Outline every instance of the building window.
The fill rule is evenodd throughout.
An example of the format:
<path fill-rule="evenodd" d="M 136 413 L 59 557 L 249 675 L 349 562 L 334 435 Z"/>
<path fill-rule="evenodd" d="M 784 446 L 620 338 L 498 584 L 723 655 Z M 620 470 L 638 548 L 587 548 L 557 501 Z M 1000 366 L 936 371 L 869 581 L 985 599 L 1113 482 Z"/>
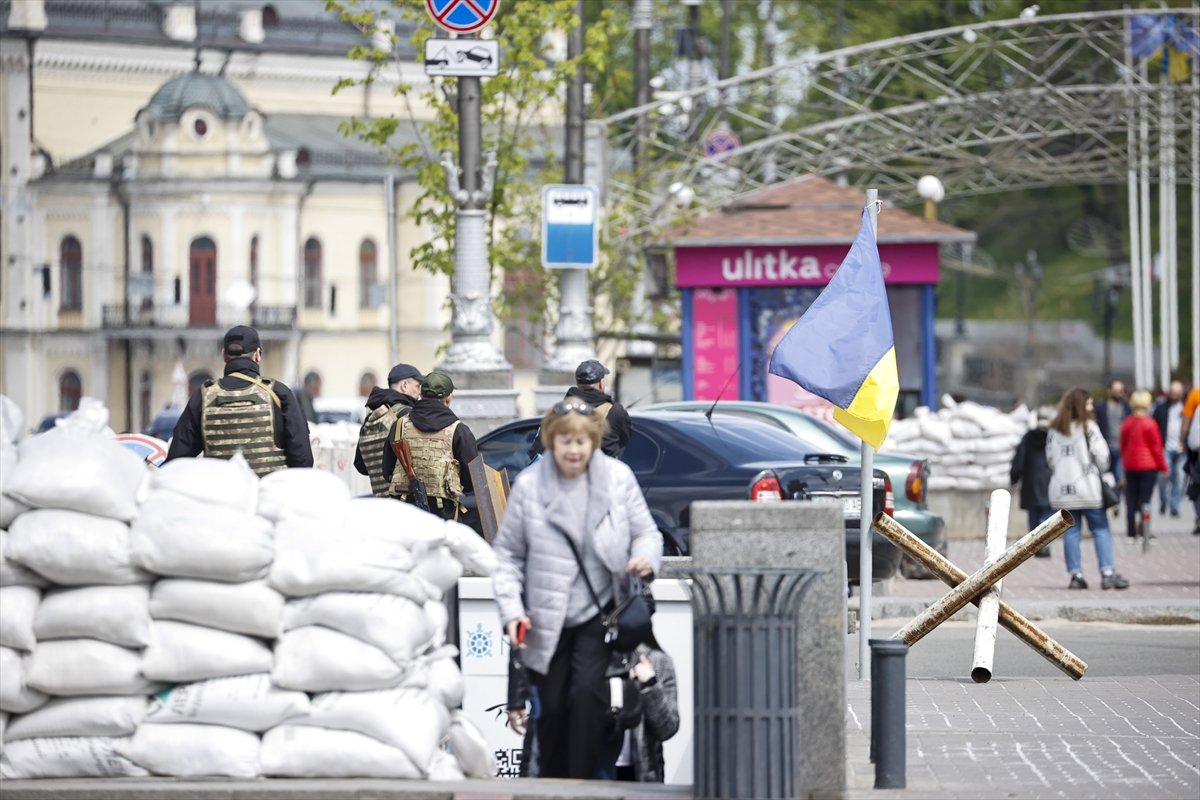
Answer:
<path fill-rule="evenodd" d="M 304 307 L 310 309 L 320 309 L 322 305 L 322 248 L 320 243 L 316 238 L 311 238 L 306 241 L 304 249 Z"/>
<path fill-rule="evenodd" d="M 80 311 L 82 307 L 82 248 L 78 239 L 73 236 L 66 236 L 60 243 L 60 311 Z"/>
<path fill-rule="evenodd" d="M 250 283 L 254 291 L 254 300 L 252 300 L 250 305 L 251 311 L 256 308 L 259 295 L 259 237 L 256 235 L 251 238 L 249 257 L 249 277 Z"/>
<path fill-rule="evenodd" d="M 142 235 L 141 240 L 141 271 L 140 284 L 138 288 L 138 293 L 141 297 L 141 308 L 146 309 L 152 307 L 154 290 L 153 267 L 154 258 L 152 241 L 148 235 Z"/>
<path fill-rule="evenodd" d="M 376 308 L 379 304 L 376 297 L 377 273 L 377 249 L 375 244 L 371 239 L 366 239 L 360 244 L 359 261 L 360 293 L 360 307 L 364 309 Z"/>
<path fill-rule="evenodd" d="M 208 130 L 208 123 L 202 118 L 196 118 L 193 123 L 193 130 L 197 138 L 202 139 L 207 136 Z"/>
<path fill-rule="evenodd" d="M 61 412 L 71 412 L 78 409 L 82 393 L 82 386 L 79 374 L 74 369 L 68 369 L 61 374 L 59 381 L 59 394 L 60 398 L 59 407 Z"/>
<path fill-rule="evenodd" d="M 365 371 L 360 378 L 360 384 L 359 391 L 361 397 L 368 397 L 377 384 L 377 377 L 375 373 L 371 371 Z"/>

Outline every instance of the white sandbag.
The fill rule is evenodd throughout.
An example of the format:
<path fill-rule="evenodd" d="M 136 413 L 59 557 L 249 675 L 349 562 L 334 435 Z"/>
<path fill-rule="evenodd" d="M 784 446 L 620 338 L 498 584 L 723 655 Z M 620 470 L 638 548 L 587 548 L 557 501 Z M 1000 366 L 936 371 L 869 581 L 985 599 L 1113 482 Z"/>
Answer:
<path fill-rule="evenodd" d="M 7 557 L 35 571 L 52 582 L 61 585 L 117 585 L 149 582 L 151 576 L 134 565 L 131 556 L 129 527 L 120 521 L 69 510 L 46 509 L 29 511 L 16 518 L 8 532 Z"/>
<path fill-rule="evenodd" d="M 457 585 L 458 580 L 463 574 L 462 564 L 453 556 L 449 548 L 443 545 L 431 550 L 419 561 L 412 571 L 414 575 L 422 578 L 437 589 L 439 596 Z"/>
<path fill-rule="evenodd" d="M 97 640 L 81 638 L 39 642 L 32 653 L 27 681 L 30 686 L 48 694 L 60 696 L 147 694 L 156 688 L 140 671 L 141 658 L 137 651 Z"/>
<path fill-rule="evenodd" d="M 143 777 L 150 774 L 119 753 L 118 747 L 129 739 L 114 737 L 57 737 L 25 739 L 8 744 L 0 761 L 0 777 L 10 779 L 80 778 L 85 777 Z"/>
<path fill-rule="evenodd" d="M 50 583 L 39 574 L 12 560 L 7 557 L 8 542 L 9 536 L 8 531 L 0 528 L 0 587 L 9 586 L 26 586 L 43 587 Z"/>
<path fill-rule="evenodd" d="M 931 474 L 928 480 L 927 485 L 929 490 L 951 490 L 959 488 L 959 480 L 955 477 L 942 473 Z"/>
<path fill-rule="evenodd" d="M 149 679 L 175 683 L 197 681 L 229 676 L 269 672 L 272 665 L 271 650 L 260 640 L 242 635 L 186 623 L 170 621 L 159 621 L 154 624 L 153 642 L 145 650 L 141 666 L 142 672 Z"/>
<path fill-rule="evenodd" d="M 428 780 L 437 782 L 466 780 L 466 776 L 456 758 L 450 753 L 444 750 L 439 750 L 434 756 L 429 769 Z"/>
<path fill-rule="evenodd" d="M 304 725 L 285 725 L 268 730 L 263 736 L 260 757 L 264 776 L 303 778 L 374 778 L 419 779 L 425 777 L 402 750 L 387 745 L 374 738 L 354 731 L 330 729 Z"/>
<path fill-rule="evenodd" d="M 344 528 L 347 532 L 382 538 L 404 545 L 415 559 L 419 559 L 426 551 L 445 542 L 445 527 L 443 518 L 418 509 L 414 506 L 387 498 L 366 497 L 353 499 L 347 504 Z"/>
<path fill-rule="evenodd" d="M 948 422 L 935 417 L 921 418 L 920 425 L 922 438 L 934 441 L 948 446 L 954 438 Z"/>
<path fill-rule="evenodd" d="M 981 438 L 974 441 L 976 454 L 985 453 L 1004 453 L 1010 456 L 1015 452 L 1015 447 L 1016 443 L 1009 436 L 998 436 L 996 437 Z"/>
<path fill-rule="evenodd" d="M 308 692 L 354 691 L 391 688 L 397 686 L 405 676 L 404 669 L 378 648 L 347 634 L 326 627 L 313 625 L 295 628 L 284 633 L 275 644 L 272 679 L 277 686 Z"/>
<path fill-rule="evenodd" d="M 10 586 L 0 588 L 0 645 L 22 651 L 31 651 L 35 644 L 34 621 L 38 608 L 41 593 L 37 588 L 26 586 Z"/>
<path fill-rule="evenodd" d="M 469 526 L 453 521 L 446 521 L 444 530 L 446 543 L 454 557 L 459 561 L 464 569 L 477 576 L 491 576 L 497 562 L 494 552 L 489 544 Z"/>
<path fill-rule="evenodd" d="M 31 508 L 5 494 L 0 493 L 0 529 L 7 529 L 19 515 L 27 511 Z"/>
<path fill-rule="evenodd" d="M 18 404 L 6 395 L 0 394 L 0 446 L 7 444 L 14 444 L 20 441 L 24 433 L 24 415 Z"/>
<path fill-rule="evenodd" d="M 311 713 L 306 717 L 298 718 L 292 723 L 357 731 L 404 751 L 418 769 L 426 773 L 451 723 L 449 711 L 430 693 L 420 689 L 400 688 L 380 691 L 327 693 L 313 697 Z"/>
<path fill-rule="evenodd" d="M 2 756 L 4 751 L 4 738 L 7 732 L 9 716 L 8 712 L 0 711 L 0 756 Z"/>
<path fill-rule="evenodd" d="M 45 704 L 49 698 L 43 693 L 29 686 L 27 681 L 30 663 L 30 656 L 5 647 L 0 647 L 0 710 L 17 714 L 27 713 Z"/>
<path fill-rule="evenodd" d="M 209 505 L 213 505 L 249 514 L 255 514 L 257 510 L 259 479 L 239 452 L 232 459 L 178 458 L 166 463 L 152 474 L 149 485 L 152 490 L 166 490 Z"/>
<path fill-rule="evenodd" d="M 428 600 L 423 605 L 434 631 L 430 646 L 434 648 L 439 648 L 445 645 L 449 628 L 449 614 L 446 605 L 439 600 Z"/>
<path fill-rule="evenodd" d="M 405 598 L 392 595 L 345 592 L 333 592 L 289 601 L 284 613 L 284 631 L 308 625 L 322 625 L 356 637 L 379 648 L 400 665 L 409 661 L 429 643 L 434 632 L 428 616 L 422 607 Z"/>
<path fill-rule="evenodd" d="M 287 518 L 275 526 L 275 558 L 270 571 L 271 586 L 290 596 L 304 596 L 333 591 L 358 591 L 396 594 L 420 603 L 428 597 L 427 585 L 410 574 L 414 562 L 406 548 L 398 543 L 351 533 L 306 520 Z"/>
<path fill-rule="evenodd" d="M 39 709 L 14 719 L 5 734 L 6 741 L 34 738 L 73 736 L 103 737 L 131 735 L 142 721 L 148 705 L 147 697 L 139 696 L 94 696 L 52 699 Z"/>
<path fill-rule="evenodd" d="M 272 639 L 280 634 L 285 600 L 283 596 L 268 585 L 266 580 L 232 583 L 191 579 L 162 579 L 155 583 L 150 596 L 149 613 L 152 618 L 187 622 L 227 631 Z"/>
<path fill-rule="evenodd" d="M 972 421 L 964 419 L 956 419 L 951 421 L 950 426 L 951 432 L 956 439 L 969 439 L 978 437 L 983 434 L 983 429 L 979 425 Z"/>
<path fill-rule="evenodd" d="M 147 468 L 138 456 L 109 437 L 70 431 L 60 427 L 26 439 L 19 446 L 20 469 L 6 483 L 5 492 L 15 499 L 33 507 L 66 509 L 126 521 L 132 520 L 138 514 L 138 493 L 147 478 Z"/>
<path fill-rule="evenodd" d="M 469 778 L 486 779 L 494 777 L 496 773 L 496 766 L 493 752 L 481 733 L 462 710 L 453 710 L 451 714 L 451 720 L 448 735 L 450 749 L 464 772 Z"/>
<path fill-rule="evenodd" d="M 460 668 L 453 658 L 457 655 L 457 649 L 451 646 L 441 648 L 433 654 L 415 659 L 401 686 L 425 689 L 438 698 L 447 709 L 454 709 L 461 705 L 465 691 L 465 682 Z"/>
<path fill-rule="evenodd" d="M 297 518 L 326 523 L 333 529 L 341 528 L 351 496 L 348 484 L 329 472 L 311 468 L 294 468 L 275 472 L 263 477 L 258 488 L 258 514 L 274 522 L 289 518 Z"/>
<path fill-rule="evenodd" d="M 131 545 L 134 561 L 145 569 L 160 575 L 243 582 L 265 577 L 273 557 L 271 525 L 267 520 L 241 511 L 202 502 L 171 491 L 161 489 L 151 492 L 132 528 Z"/>
<path fill-rule="evenodd" d="M 246 731 L 216 725 L 178 724 L 171 725 L 143 723 L 133 736 L 119 744 L 118 750 L 125 757 L 155 774 L 178 777 L 220 776 L 242 778 L 252 778 L 260 775 L 259 760 L 260 741 L 258 736 Z"/>
<path fill-rule="evenodd" d="M 280 689 L 273 686 L 268 673 L 221 678 L 179 685 L 160 693 L 153 698 L 146 714 L 146 723 L 199 723 L 219 725 L 251 731 L 265 731 L 292 717 L 307 714 L 310 705 L 308 696 L 303 692 Z"/>
<path fill-rule="evenodd" d="M 38 640 L 88 637 L 136 649 L 146 646 L 151 641 L 151 620 L 148 608 L 150 592 L 148 584 L 133 584 L 121 586 L 98 586 L 52 591 L 46 594 L 37 612 L 34 632 Z"/>

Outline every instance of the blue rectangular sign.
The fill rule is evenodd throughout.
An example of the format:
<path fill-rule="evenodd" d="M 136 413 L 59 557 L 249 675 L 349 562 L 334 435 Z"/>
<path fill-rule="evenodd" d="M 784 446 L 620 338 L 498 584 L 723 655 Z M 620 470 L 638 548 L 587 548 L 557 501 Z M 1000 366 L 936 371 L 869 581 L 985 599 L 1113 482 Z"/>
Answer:
<path fill-rule="evenodd" d="M 543 193 L 542 234 L 542 262 L 545 267 L 560 268 L 589 268 L 596 265 L 598 258 L 598 191 L 593 185 L 545 185 Z"/>

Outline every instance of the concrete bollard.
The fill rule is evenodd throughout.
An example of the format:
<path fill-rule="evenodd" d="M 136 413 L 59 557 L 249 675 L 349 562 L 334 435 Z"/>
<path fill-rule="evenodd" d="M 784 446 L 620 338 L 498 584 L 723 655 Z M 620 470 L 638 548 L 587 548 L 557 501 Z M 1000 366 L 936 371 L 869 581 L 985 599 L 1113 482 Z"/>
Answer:
<path fill-rule="evenodd" d="M 906 655 L 909 647 L 897 639 L 870 639 L 872 667 L 871 705 L 871 748 L 875 764 L 875 789 L 906 788 Z"/>
<path fill-rule="evenodd" d="M 1002 581 L 998 581 L 980 596 L 974 655 L 971 676 L 976 683 L 985 683 L 991 680 L 1002 587 Z M 994 564 L 1004 552 L 1006 541 L 1007 522 L 1011 500 L 1010 492 L 996 489 L 991 495 L 985 549 L 985 567 Z"/>

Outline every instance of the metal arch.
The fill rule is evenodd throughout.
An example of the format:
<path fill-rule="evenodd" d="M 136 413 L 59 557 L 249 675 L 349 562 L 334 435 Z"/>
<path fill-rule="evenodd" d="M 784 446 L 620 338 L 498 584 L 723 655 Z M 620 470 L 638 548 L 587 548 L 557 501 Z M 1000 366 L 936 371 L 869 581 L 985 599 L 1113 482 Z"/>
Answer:
<path fill-rule="evenodd" d="M 623 209 L 627 233 L 652 231 L 671 215 L 663 214 L 671 184 L 688 185 L 695 194 L 694 208 L 704 212 L 767 185 L 805 174 L 842 175 L 853 185 L 879 187 L 903 203 L 915 202 L 915 179 L 924 173 L 938 174 L 949 192 L 960 196 L 1050 185 L 1115 183 L 1126 179 L 1126 127 L 1143 103 L 1156 114 L 1162 92 L 1172 93 L 1178 181 L 1192 180 L 1187 152 L 1192 109 L 1200 101 L 1187 84 L 1161 83 L 1126 67 L 1126 24 L 1133 15 L 1172 13 L 1196 29 L 1200 9 L 1127 10 L 994 21 L 910 35 L 807 56 L 671 96 L 604 119 L 612 162 L 607 188 L 608 207 Z M 734 152 L 706 158 L 702 147 L 707 135 L 724 126 L 735 131 L 743 143 Z M 1150 140 L 1152 161 L 1156 163 L 1163 122 L 1155 119 Z M 643 160 L 635 172 L 632 153 L 640 130 Z"/>

